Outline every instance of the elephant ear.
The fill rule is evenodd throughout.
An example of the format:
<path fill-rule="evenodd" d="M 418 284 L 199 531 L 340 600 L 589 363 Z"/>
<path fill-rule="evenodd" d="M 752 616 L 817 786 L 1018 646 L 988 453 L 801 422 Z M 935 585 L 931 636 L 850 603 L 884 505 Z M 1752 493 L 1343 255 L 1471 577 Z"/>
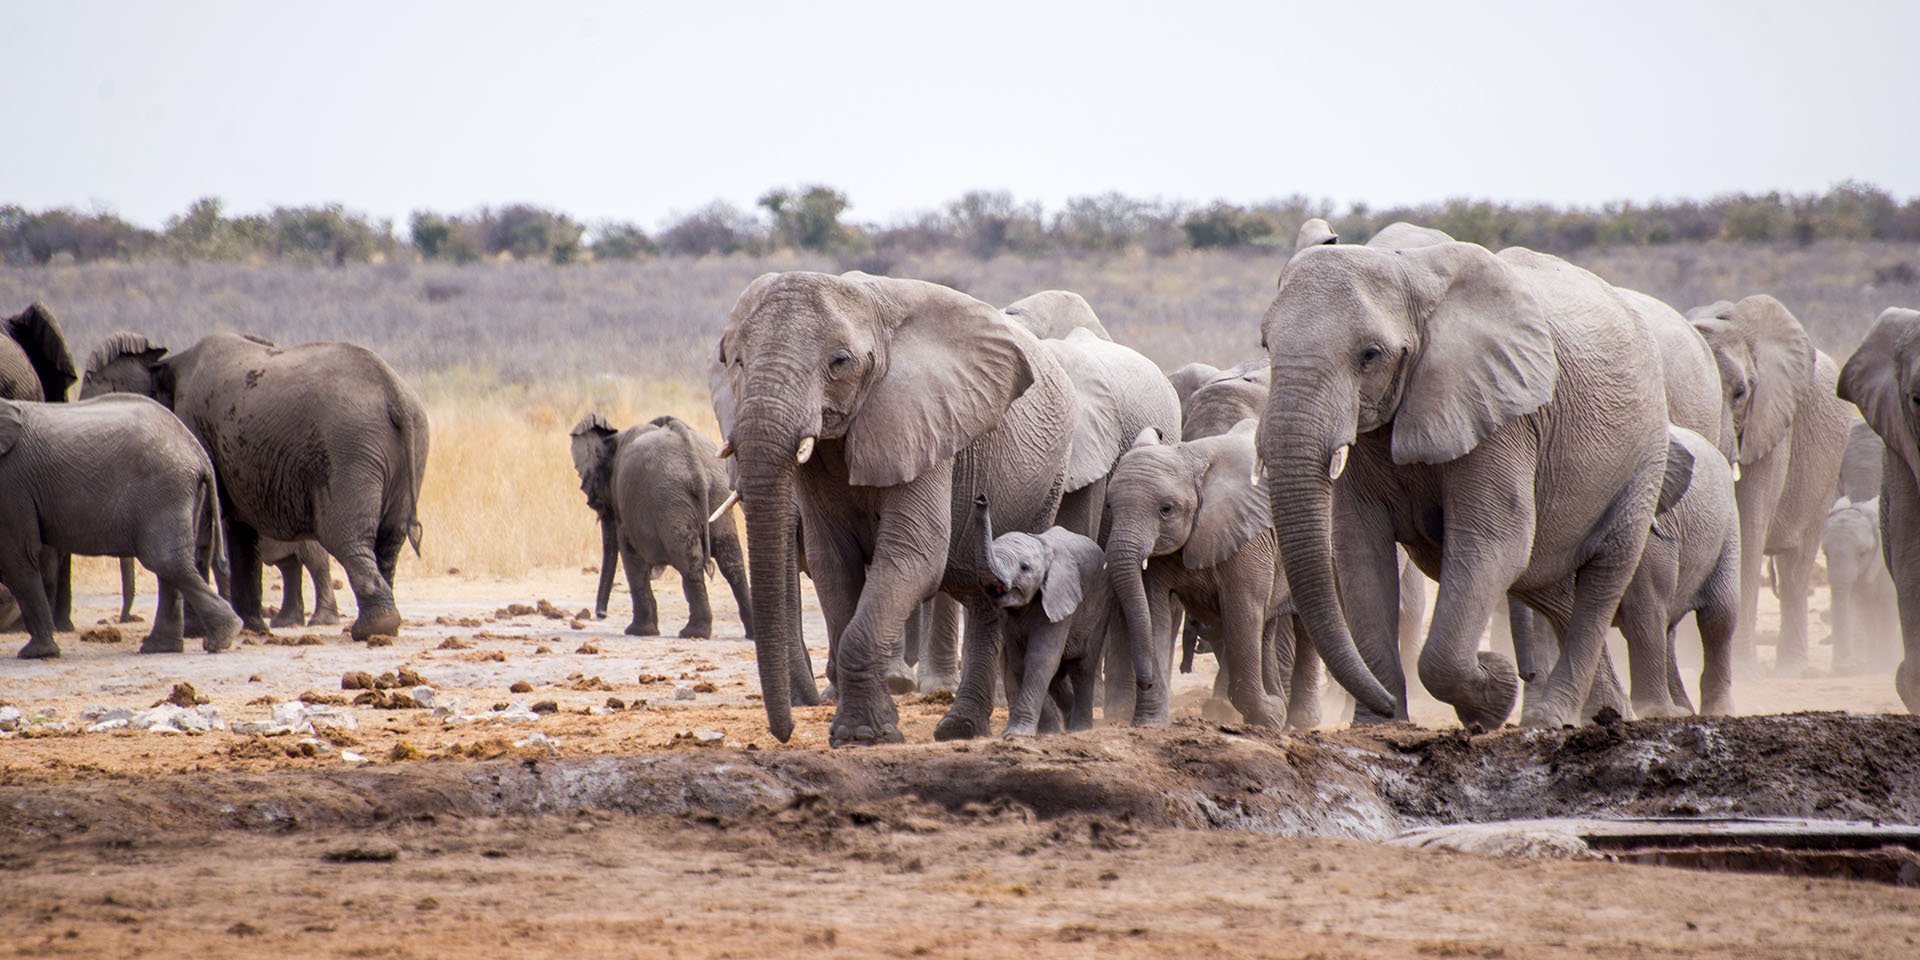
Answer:
<path fill-rule="evenodd" d="M 23 426 L 21 408 L 17 402 L 0 400 L 0 456 L 6 455 L 23 435 Z"/>
<path fill-rule="evenodd" d="M 611 456 L 618 433 L 600 413 L 589 413 L 570 430 L 572 459 L 590 504 L 596 511 L 605 509 L 610 499 L 610 480 Z"/>
<path fill-rule="evenodd" d="M 741 323 L 755 311 L 781 274 L 767 271 L 754 279 L 738 297 L 720 337 L 708 374 L 711 402 L 723 439 L 731 440 L 735 424 L 739 399 L 743 393 L 745 369 L 740 362 L 739 330 Z"/>
<path fill-rule="evenodd" d="M 1399 255 L 1443 279 L 1444 286 L 1425 318 L 1422 345 L 1407 374 L 1402 401 L 1394 420 L 1391 450 L 1395 463 L 1446 463 L 1465 455 L 1506 422 L 1535 411 L 1552 397 L 1560 370 L 1545 312 L 1518 267 L 1474 244 L 1451 242 L 1411 249 Z"/>
<path fill-rule="evenodd" d="M 1086 581 L 1090 574 L 1096 577 L 1104 565 L 1104 552 L 1098 543 L 1085 536 L 1056 526 L 1038 535 L 1048 550 L 1048 567 L 1041 586 L 1042 610 L 1049 621 L 1058 623 L 1074 614 L 1084 597 Z"/>
<path fill-rule="evenodd" d="M 1093 336 L 1104 341 L 1113 340 L 1088 302 L 1080 294 L 1062 290 L 1047 290 L 1026 297 L 1009 305 L 1003 312 L 1041 339 L 1064 339 L 1076 330 L 1085 329 Z"/>
<path fill-rule="evenodd" d="M 1900 381 L 1901 364 L 1920 361 L 1920 311 L 1892 307 L 1883 312 L 1840 372 L 1836 395 L 1857 405 L 1867 421 L 1889 449 L 1894 450 L 1915 478 L 1920 478 L 1920 441 L 1910 409 L 1913 402 Z"/>
<path fill-rule="evenodd" d="M 1405 250 L 1454 243 L 1454 238 L 1442 231 L 1401 221 L 1397 221 L 1384 228 L 1366 242 L 1365 246 L 1387 250 Z"/>
<path fill-rule="evenodd" d="M 1202 362 L 1191 362 L 1166 375 L 1168 380 L 1173 386 L 1182 406 L 1183 410 L 1191 396 L 1198 388 L 1222 373 L 1219 368 Z"/>
<path fill-rule="evenodd" d="M 1038 343 L 1028 331 L 1004 319 L 994 307 L 943 286 L 919 281 L 867 277 L 857 281 L 873 300 L 881 318 L 884 364 L 845 431 L 845 450 L 850 484 L 865 486 L 893 486 L 911 481 L 989 432 L 1035 379 L 1027 357 Z"/>
<path fill-rule="evenodd" d="M 1751 464 L 1769 452 L 1788 435 L 1799 406 L 1812 387 L 1817 359 L 1815 350 L 1803 327 L 1779 301 L 1767 294 L 1746 297 L 1732 306 L 1729 317 L 1708 322 L 1714 325 L 1727 325 L 1746 344 L 1752 359 L 1752 390 L 1743 427 L 1739 431 L 1741 463 Z"/>
<path fill-rule="evenodd" d="M 42 303 L 36 302 L 21 313 L 3 322 L 5 336 L 19 344 L 33 368 L 46 402 L 65 402 L 70 387 L 78 380 L 76 368 L 60 325 L 51 312 Z"/>
<path fill-rule="evenodd" d="M 1126 432 L 1129 426 L 1128 394 L 1137 392 L 1130 384 L 1138 370 L 1129 368 L 1128 359 L 1141 364 L 1151 364 L 1127 347 L 1100 339 L 1086 329 L 1076 329 L 1066 338 L 1040 341 L 1040 347 L 1056 359 L 1071 382 L 1077 400 L 1064 492 L 1074 492 L 1107 475 L 1129 444 Z"/>
<path fill-rule="evenodd" d="M 1249 418 L 1238 422 L 1228 433 L 1183 444 L 1185 450 L 1199 459 L 1199 501 L 1191 534 L 1181 552 L 1182 565 L 1193 570 L 1220 564 L 1272 524 L 1271 506 L 1264 478 L 1255 480 L 1257 419 Z"/>
<path fill-rule="evenodd" d="M 1669 424 L 1669 445 L 1655 514 L 1666 514 L 1678 503 L 1690 486 L 1695 464 L 1694 456 L 1676 427 Z"/>
<path fill-rule="evenodd" d="M 149 381 L 142 393 L 149 392 L 154 372 L 168 352 L 167 348 L 154 343 L 144 335 L 128 331 L 120 331 L 108 335 L 90 354 L 85 366 L 83 383 L 89 386 L 114 363 L 125 359 L 139 366 Z M 111 390 L 126 389 L 124 384 L 108 384 Z"/>
<path fill-rule="evenodd" d="M 1295 253 L 1313 246 L 1335 244 L 1338 240 L 1338 235 L 1324 218 L 1310 218 L 1302 224 L 1296 235 Z"/>

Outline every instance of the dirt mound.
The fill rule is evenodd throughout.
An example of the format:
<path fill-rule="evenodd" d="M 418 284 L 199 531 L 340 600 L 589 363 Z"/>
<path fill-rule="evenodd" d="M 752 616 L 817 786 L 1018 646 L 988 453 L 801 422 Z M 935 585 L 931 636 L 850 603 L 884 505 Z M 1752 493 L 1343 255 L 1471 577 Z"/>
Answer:
<path fill-rule="evenodd" d="M 1647 721 L 1567 731 L 1508 731 L 1477 737 L 1398 726 L 1298 736 L 1188 721 L 1165 730 L 1107 729 L 1073 737 L 834 751 L 694 750 L 578 759 L 414 762 L 373 768 L 221 774 L 0 787 L 0 839 L 21 844 L 93 837 L 133 837 L 189 830 L 355 827 L 449 816 L 510 816 L 597 810 L 727 820 L 818 811 L 880 823 L 976 817 L 983 811 L 1016 809 L 1043 821 L 1079 817 L 1126 825 L 1229 830 L 1269 835 L 1385 839 L 1413 825 L 1562 816 L 1801 816 L 1913 823 L 1920 819 L 1920 718 L 1807 714 L 1783 717 Z"/>

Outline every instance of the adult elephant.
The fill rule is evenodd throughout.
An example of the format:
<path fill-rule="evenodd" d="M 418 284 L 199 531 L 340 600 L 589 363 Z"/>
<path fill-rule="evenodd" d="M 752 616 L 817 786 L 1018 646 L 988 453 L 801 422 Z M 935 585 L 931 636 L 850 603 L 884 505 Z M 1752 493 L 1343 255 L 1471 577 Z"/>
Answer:
<path fill-rule="evenodd" d="M 59 403 L 67 401 L 69 389 L 77 379 L 77 372 L 63 332 L 53 313 L 43 303 L 35 302 L 20 313 L 0 321 L 0 399 Z M 71 631 L 71 563 L 63 556 L 55 559 L 56 581 L 47 585 L 53 588 L 52 616 L 56 630 Z"/>
<path fill-rule="evenodd" d="M 288 542 L 261 537 L 259 551 L 262 565 L 276 568 L 283 579 L 282 599 L 269 625 L 273 627 L 324 626 L 339 624 L 340 615 L 332 582 L 332 561 L 316 541 Z M 119 619 L 121 623 L 137 622 L 141 619 L 132 612 L 136 589 L 136 569 L 134 560 L 123 558 L 120 563 L 122 605 Z M 306 612 L 302 571 L 312 582 L 316 605 L 310 618 Z M 224 576 L 221 581 L 223 595 L 230 594 L 230 584 Z"/>
<path fill-rule="evenodd" d="M 392 583 L 401 547 L 410 540 L 417 553 L 420 527 L 415 514 L 429 446 L 427 417 L 417 394 L 375 353 L 350 343 L 325 342 L 282 348 L 262 339 L 215 332 L 177 355 L 137 333 L 111 334 L 89 357 L 81 393 L 84 398 L 117 391 L 147 395 L 169 407 L 208 451 L 217 474 L 222 507 L 229 524 L 233 606 L 250 629 L 263 630 L 261 538 L 316 541 L 344 567 L 359 606 L 351 635 L 358 640 L 397 633 L 402 623 L 393 598 Z"/>
<path fill-rule="evenodd" d="M 748 534 L 751 598 L 762 692 L 772 734 L 784 741 L 792 734 L 791 700 L 814 697 L 797 610 L 786 587 L 796 568 L 792 555 L 793 511 L 800 513 L 808 564 L 829 630 L 829 673 L 838 695 L 829 741 L 835 745 L 900 741 L 896 710 L 885 683 L 892 648 L 913 608 L 939 590 L 962 601 L 968 611 L 960 687 L 935 736 L 943 739 L 986 734 L 999 662 L 995 611 L 973 566 L 972 499 L 986 493 L 1001 529 L 1038 533 L 1050 527 L 1061 500 L 1075 407 L 1072 384 L 1032 333 L 981 301 L 933 283 L 871 276 L 792 272 L 762 275 L 741 294 L 721 336 L 710 378 L 715 412 L 738 468 Z"/>
<path fill-rule="evenodd" d="M 1522 714 L 1530 726 L 1572 723 L 1593 679 L 1607 626 L 1636 568 L 1656 504 L 1668 447 L 1662 372 L 1647 325 L 1600 278 L 1553 257 L 1514 247 L 1497 254 L 1426 228 L 1394 223 L 1363 246 L 1311 245 L 1294 254 L 1262 324 L 1273 384 L 1261 434 L 1275 528 L 1299 613 L 1334 677 L 1357 698 L 1356 720 L 1404 718 L 1405 693 L 1393 628 L 1398 612 L 1394 543 L 1439 582 L 1438 601 L 1419 665 L 1419 679 L 1469 726 L 1498 727 L 1513 706 L 1518 680 L 1506 657 L 1475 653 L 1489 617 L 1508 592 L 1575 584 L 1565 647 L 1541 700 Z"/>
<path fill-rule="evenodd" d="M 1039 339 L 1066 339 L 1076 330 L 1084 329 L 1102 341 L 1112 341 L 1111 337 L 1088 302 L 1081 294 L 1063 290 L 1046 290 L 1028 296 L 1008 305 L 1003 311 L 1008 318 L 1021 325 Z"/>
<path fill-rule="evenodd" d="M 677 417 L 665 415 L 619 432 L 602 416 L 590 412 L 570 432 L 571 452 L 583 493 L 601 524 L 603 549 L 593 614 L 604 618 L 618 565 L 625 564 L 634 616 L 624 633 L 635 636 L 658 636 L 658 612 L 650 582 L 656 571 L 669 565 L 679 572 L 690 616 L 678 635 L 683 638 L 712 637 L 712 617 L 705 583 L 710 561 L 718 566 L 734 594 L 747 638 L 754 636 L 745 567 L 735 526 L 720 508 L 729 496 L 727 477 L 712 442 Z"/>
<path fill-rule="evenodd" d="M 1896 687 L 1910 713 L 1920 714 L 1920 311 L 1892 307 L 1882 313 L 1842 370 L 1836 395 L 1856 404 L 1884 443 L 1882 486 L 1879 505 L 1884 563 L 1893 576 L 1905 655 L 1895 673 Z"/>
<path fill-rule="evenodd" d="M 1762 568 L 1771 556 L 1781 613 L 1775 672 L 1796 676 L 1806 668 L 1810 581 L 1826 516 L 1831 506 L 1852 409 L 1834 395 L 1839 371 L 1830 357 L 1814 349 L 1803 327 L 1776 298 L 1757 294 L 1735 303 L 1721 302 L 1689 312 L 1690 319 L 1711 345 L 1720 373 L 1731 418 L 1739 470 L 1735 488 L 1741 521 L 1741 606 L 1735 654 L 1751 662 Z"/>

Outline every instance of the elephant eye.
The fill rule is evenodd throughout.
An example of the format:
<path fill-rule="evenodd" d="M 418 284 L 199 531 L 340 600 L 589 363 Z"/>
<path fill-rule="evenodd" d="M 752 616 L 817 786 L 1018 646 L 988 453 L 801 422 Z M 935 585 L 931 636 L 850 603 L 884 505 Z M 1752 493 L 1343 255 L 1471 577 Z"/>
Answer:
<path fill-rule="evenodd" d="M 1031 568 L 1029 563 L 1023 561 L 1020 564 L 1019 569 L 1023 572 L 1030 572 Z"/>
<path fill-rule="evenodd" d="M 849 369 L 853 358 L 848 350 L 842 348 L 835 351 L 829 361 L 828 370 L 830 378 L 837 379 Z"/>
<path fill-rule="evenodd" d="M 1174 504 L 1170 501 L 1164 501 L 1160 504 L 1159 511 L 1160 515 L 1164 517 L 1170 517 L 1174 511 Z"/>
<path fill-rule="evenodd" d="M 1370 344 L 1361 351 L 1359 358 L 1359 364 L 1362 369 L 1370 368 L 1380 360 L 1384 353 L 1381 347 L 1376 344 Z"/>

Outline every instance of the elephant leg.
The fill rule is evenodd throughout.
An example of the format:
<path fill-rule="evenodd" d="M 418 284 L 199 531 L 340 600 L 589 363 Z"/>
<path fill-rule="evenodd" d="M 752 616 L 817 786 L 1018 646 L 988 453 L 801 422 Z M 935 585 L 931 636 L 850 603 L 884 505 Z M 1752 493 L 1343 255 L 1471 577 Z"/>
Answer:
<path fill-rule="evenodd" d="M 704 569 L 695 558 L 681 573 L 682 589 L 689 611 L 688 623 L 678 632 L 682 639 L 709 638 L 713 635 L 712 620 Z"/>
<path fill-rule="evenodd" d="M 62 632 L 71 632 L 75 629 L 72 617 L 73 594 L 71 555 L 64 551 L 54 552 L 50 559 L 55 575 L 48 581 L 56 584 L 52 605 L 55 630 Z"/>
<path fill-rule="evenodd" d="M 1260 606 L 1264 591 L 1257 596 L 1242 584 L 1234 584 L 1244 589 L 1237 591 L 1223 591 L 1220 622 L 1221 644 L 1217 654 L 1230 666 L 1229 698 L 1245 722 L 1256 726 L 1279 727 L 1283 725 L 1286 713 L 1285 704 L 1268 695 L 1264 679 L 1264 648 L 1265 625 Z"/>
<path fill-rule="evenodd" d="M 1606 634 L 1642 556 L 1648 525 L 1644 520 L 1636 523 L 1623 522 L 1603 541 L 1596 552 L 1575 574 L 1572 608 L 1560 658 L 1548 678 L 1543 698 L 1522 713 L 1522 724 L 1535 727 L 1556 727 L 1575 723 L 1596 679 L 1605 649 Z M 1633 490 L 1622 495 L 1633 496 Z"/>
<path fill-rule="evenodd" d="M 1666 633 L 1666 661 L 1667 675 L 1664 681 L 1668 698 L 1680 715 L 1695 714 L 1696 710 L 1691 698 L 1685 688 L 1676 654 L 1677 636 L 1681 624 L 1685 623 L 1687 618 L 1683 617 Z M 1695 618 L 1696 624 L 1699 618 L 1696 612 Z"/>
<path fill-rule="evenodd" d="M 1858 599 L 1852 584 L 1841 580 L 1830 556 L 1828 566 L 1829 575 L 1832 658 L 1830 671 L 1836 676 L 1857 672 L 1864 658 L 1859 627 L 1859 612 Z"/>
<path fill-rule="evenodd" d="M 1396 551 L 1386 517 L 1375 513 L 1363 514 L 1343 496 L 1335 502 L 1335 528 L 1361 532 L 1361 536 L 1339 537 L 1333 559 L 1340 596 L 1352 635 L 1369 670 L 1394 698 L 1398 706 L 1396 716 L 1379 716 L 1356 701 L 1352 722 L 1358 724 L 1407 719 L 1406 680 L 1397 639 L 1400 615 L 1399 578 Z"/>
<path fill-rule="evenodd" d="M 141 557 L 142 562 L 154 571 L 160 582 L 160 606 L 156 614 L 154 630 L 140 649 L 142 653 L 163 652 L 154 645 L 165 644 L 165 652 L 180 652 L 182 648 L 182 604 L 191 609 L 206 630 L 201 646 L 207 652 L 219 652 L 230 648 L 243 627 L 241 620 L 207 583 L 198 571 L 193 550 L 189 547 Z"/>
<path fill-rule="evenodd" d="M 819 706 L 823 699 L 816 683 L 810 654 L 805 645 L 804 636 L 801 631 L 796 631 L 795 639 L 788 651 L 791 701 L 796 705 Z M 797 564 L 789 566 L 785 574 L 788 609 L 796 611 L 801 610 L 800 572 Z"/>
<path fill-rule="evenodd" d="M 236 521 L 229 523 L 227 534 L 233 610 L 240 615 L 246 630 L 263 633 L 268 632 L 268 625 L 262 615 L 263 583 L 263 567 L 259 547 L 259 534 L 251 525 Z M 210 625 L 200 624 L 196 620 L 188 624 L 189 635 L 201 635 Z M 370 561 L 367 572 L 372 573 Z"/>
<path fill-rule="evenodd" d="M 1048 623 L 1033 630 L 1019 650 L 1014 643 L 1008 643 L 1006 672 L 1009 718 L 1005 733 L 1009 737 L 1032 735 L 1040 731 L 1041 717 L 1047 703 L 1047 695 L 1058 675 L 1071 620 Z"/>
<path fill-rule="evenodd" d="M 1241 718 L 1240 712 L 1234 708 L 1231 697 L 1233 665 L 1227 655 L 1219 626 L 1215 624 L 1203 626 L 1190 614 L 1184 617 L 1186 626 L 1207 642 L 1216 664 L 1215 678 L 1207 701 L 1202 707 L 1201 714 L 1203 719 L 1225 723 L 1238 722 Z M 1171 618 L 1171 608 L 1179 603 L 1174 597 L 1168 607 Z"/>
<path fill-rule="evenodd" d="M 1104 505 L 1107 481 L 1104 476 L 1079 489 L 1065 494 L 1056 513 L 1055 524 L 1068 530 L 1101 542 L 1099 526 Z"/>
<path fill-rule="evenodd" d="M 1101 709 L 1103 723 L 1110 725 L 1124 725 L 1129 723 L 1134 710 L 1136 686 L 1132 662 L 1124 632 L 1115 626 L 1118 618 L 1110 618 L 1110 634 L 1106 639 L 1103 650 L 1104 683 Z"/>
<path fill-rule="evenodd" d="M 844 613 L 849 600 L 856 601 L 833 649 L 832 677 L 839 694 L 830 735 L 831 745 L 902 741 L 897 709 L 889 692 L 887 669 L 901 630 L 914 608 L 937 591 L 946 565 L 951 474 L 935 470 L 887 494 L 875 532 L 872 562 L 862 571 L 857 548 L 833 535 L 814 536 L 814 526 L 808 526 L 809 562 L 831 629 L 835 613 Z M 970 613 L 969 634 L 988 630 L 994 647 L 982 661 L 966 663 L 967 678 L 952 708 L 936 729 L 936 739 L 953 739 L 956 712 L 985 702 L 989 711 L 996 668 L 998 623 L 992 608 L 982 596 Z M 835 558 L 813 552 L 816 542 L 837 553 L 842 566 L 832 575 L 813 562 Z M 924 516 L 913 504 L 939 503 L 935 516 Z M 967 731 L 967 737 L 985 732 L 986 711 L 979 712 L 977 731 Z"/>
<path fill-rule="evenodd" d="M 994 701 L 994 676 L 1000 656 L 999 624 L 992 604 L 982 596 L 965 600 L 966 621 L 963 646 L 961 683 L 955 694 L 954 704 L 936 728 L 935 740 L 966 739 L 987 734 Z"/>
<path fill-rule="evenodd" d="M 1667 654 L 1670 638 L 1668 611 L 1658 588 L 1644 570 L 1631 583 L 1619 606 L 1618 615 L 1621 630 L 1627 642 L 1630 683 L 1630 700 L 1634 716 L 1642 718 L 1677 716 L 1687 713 L 1672 701 L 1668 687 L 1669 668 Z"/>
<path fill-rule="evenodd" d="M 377 528 L 375 548 L 377 567 L 380 576 L 390 588 L 397 582 L 397 565 L 399 556 L 407 541 L 407 532 L 404 526 L 382 526 Z"/>
<path fill-rule="evenodd" d="M 153 623 L 138 652 L 143 653 L 179 653 L 184 651 L 185 619 L 183 612 L 183 597 L 176 585 L 169 583 L 167 578 L 159 578 Z M 213 622 L 198 619 L 199 611 L 195 610 L 195 629 L 203 636 L 211 634 Z"/>
<path fill-rule="evenodd" d="M 1261 644 L 1263 686 L 1268 696 L 1279 698 L 1283 704 L 1290 693 L 1290 676 L 1293 665 L 1293 648 L 1291 644 L 1291 624 L 1280 617 L 1270 617 L 1265 620 Z M 1284 653 L 1280 648 L 1282 643 L 1281 634 L 1284 630 L 1287 636 Z"/>
<path fill-rule="evenodd" d="M 934 599 L 930 597 L 915 605 L 902 627 L 900 636 L 889 647 L 886 668 L 886 684 L 890 693 L 897 696 L 913 693 L 917 686 L 916 674 L 907 654 L 910 645 L 914 648 L 916 660 L 921 640 L 916 634 L 922 631 L 928 619 Z"/>
<path fill-rule="evenodd" d="M 39 551 L 30 546 L 0 553 L 0 581 L 12 592 L 30 641 L 18 651 L 17 656 L 22 659 L 56 658 L 62 654 L 54 638 L 53 614 L 41 568 Z"/>
<path fill-rule="evenodd" d="M 717 536 L 713 539 L 714 559 L 735 601 L 745 638 L 750 640 L 754 638 L 748 576 L 738 540 L 732 536 Z"/>
<path fill-rule="evenodd" d="M 926 633 L 919 660 L 915 665 L 917 690 L 923 694 L 939 690 L 955 690 L 960 684 L 959 641 L 961 630 L 961 606 L 957 600 L 943 593 L 932 598 L 934 618 L 931 627 Z"/>
<path fill-rule="evenodd" d="M 903 628 L 900 646 L 901 662 L 910 667 L 917 663 L 922 648 L 925 642 L 926 631 L 930 629 L 934 615 L 933 606 L 934 600 L 930 598 L 919 605 L 909 617 Z"/>
<path fill-rule="evenodd" d="M 1282 646 L 1291 645 L 1294 651 L 1292 667 L 1288 678 L 1287 725 L 1294 729 L 1312 729 L 1318 727 L 1322 720 L 1321 708 L 1322 662 L 1317 650 L 1298 617 L 1288 616 L 1286 629 L 1277 638 Z"/>
<path fill-rule="evenodd" d="M 1808 604 L 1814 555 L 1812 550 L 1803 546 L 1776 558 L 1780 612 L 1780 633 L 1777 648 L 1775 672 L 1779 676 L 1798 677 L 1805 674 L 1808 656 Z"/>
<path fill-rule="evenodd" d="M 342 621 L 332 580 L 332 563 L 324 550 L 316 543 L 303 543 L 299 552 L 302 564 L 313 585 L 315 598 L 314 609 L 306 624 L 311 627 L 337 625 Z"/>
<path fill-rule="evenodd" d="M 304 625 L 306 618 L 304 595 L 303 571 L 296 553 L 292 553 L 274 565 L 280 574 L 283 585 L 282 603 L 271 621 L 272 627 L 299 627 Z"/>
<path fill-rule="evenodd" d="M 633 607 L 632 619 L 624 631 L 626 635 L 644 637 L 659 636 L 657 606 L 651 583 L 652 564 L 643 561 L 623 536 L 620 545 L 621 565 L 624 569 Z"/>
<path fill-rule="evenodd" d="M 1071 702 L 1061 706 L 1066 715 L 1066 728 L 1069 733 L 1091 729 L 1093 725 L 1096 693 L 1099 689 L 1100 657 L 1086 654 L 1075 661 L 1070 671 L 1063 674 L 1063 678 L 1071 677 Z M 1056 680 L 1054 696 L 1059 697 L 1060 685 Z"/>
<path fill-rule="evenodd" d="M 132 609 L 136 594 L 137 575 L 136 562 L 133 558 L 120 558 L 119 563 L 122 602 L 117 622 L 124 623 L 140 622 L 141 618 L 133 613 Z"/>
<path fill-rule="evenodd" d="M 1739 564 L 1740 602 L 1734 653 L 1735 660 L 1742 668 L 1751 669 L 1757 664 L 1756 637 L 1758 601 L 1765 561 L 1765 547 L 1777 504 L 1786 479 L 1785 457 L 1777 450 L 1751 464 L 1745 465 L 1735 487 L 1741 549 Z"/>

